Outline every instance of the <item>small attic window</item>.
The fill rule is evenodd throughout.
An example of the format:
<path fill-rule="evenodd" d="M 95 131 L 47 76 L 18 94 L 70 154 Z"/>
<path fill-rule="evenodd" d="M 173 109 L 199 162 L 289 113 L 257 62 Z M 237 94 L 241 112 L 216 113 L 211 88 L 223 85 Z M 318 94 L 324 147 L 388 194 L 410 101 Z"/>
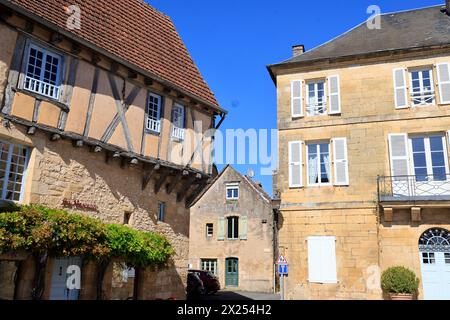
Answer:
<path fill-rule="evenodd" d="M 226 185 L 226 199 L 229 200 L 238 200 L 239 196 L 239 184 L 237 183 L 231 183 Z"/>

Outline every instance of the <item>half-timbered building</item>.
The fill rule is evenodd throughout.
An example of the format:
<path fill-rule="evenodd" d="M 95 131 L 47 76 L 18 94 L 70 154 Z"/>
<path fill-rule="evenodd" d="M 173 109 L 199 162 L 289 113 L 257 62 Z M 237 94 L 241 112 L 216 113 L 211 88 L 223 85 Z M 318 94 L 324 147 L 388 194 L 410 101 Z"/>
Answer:
<path fill-rule="evenodd" d="M 189 205 L 205 186 L 213 171 L 211 158 L 213 134 L 226 116 L 193 61 L 169 17 L 140 0 L 103 1 L 81 0 L 74 5 L 62 0 L 43 1 L 35 0 L 0 0 L 0 197 L 3 202 L 42 204 L 51 207 L 79 211 L 110 223 L 127 224 L 137 229 L 160 232 L 170 240 L 175 250 L 173 261 L 168 267 L 157 270 L 140 270 L 138 286 L 134 280 L 135 272 L 124 272 L 119 265 L 111 264 L 106 273 L 100 299 L 163 299 L 184 297 L 188 263 Z M 96 284 L 96 266 L 82 263 L 80 259 L 75 257 L 68 259 L 51 259 L 47 261 L 42 299 L 98 299 Z M 35 281 L 33 257 L 23 256 L 0 256 L 1 299 L 30 299 Z M 69 292 L 63 285 L 66 275 L 60 271 L 67 264 L 80 264 L 82 271 L 82 290 Z"/>

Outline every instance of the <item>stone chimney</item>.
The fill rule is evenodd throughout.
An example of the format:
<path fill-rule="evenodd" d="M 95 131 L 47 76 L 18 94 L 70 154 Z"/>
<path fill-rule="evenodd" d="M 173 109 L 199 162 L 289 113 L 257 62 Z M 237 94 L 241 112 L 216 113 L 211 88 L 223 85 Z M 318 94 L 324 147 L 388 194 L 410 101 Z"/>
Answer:
<path fill-rule="evenodd" d="M 303 45 L 296 45 L 292 46 L 293 57 L 296 57 L 302 55 L 305 51 L 305 46 Z M 449 2 L 450 2 L 450 0 L 445 0 Z"/>

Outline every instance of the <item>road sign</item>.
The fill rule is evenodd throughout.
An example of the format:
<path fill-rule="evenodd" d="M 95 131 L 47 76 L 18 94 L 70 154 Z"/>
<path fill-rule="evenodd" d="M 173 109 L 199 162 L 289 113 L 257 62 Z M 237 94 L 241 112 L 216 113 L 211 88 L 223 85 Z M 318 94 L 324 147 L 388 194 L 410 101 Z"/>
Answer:
<path fill-rule="evenodd" d="M 287 275 L 288 273 L 288 265 L 286 264 L 279 264 L 278 267 L 278 271 L 279 275 Z"/>
<path fill-rule="evenodd" d="M 277 261 L 278 266 L 279 265 L 281 264 L 285 264 L 287 265 L 288 263 L 284 256 L 282 255 L 280 255 Z"/>

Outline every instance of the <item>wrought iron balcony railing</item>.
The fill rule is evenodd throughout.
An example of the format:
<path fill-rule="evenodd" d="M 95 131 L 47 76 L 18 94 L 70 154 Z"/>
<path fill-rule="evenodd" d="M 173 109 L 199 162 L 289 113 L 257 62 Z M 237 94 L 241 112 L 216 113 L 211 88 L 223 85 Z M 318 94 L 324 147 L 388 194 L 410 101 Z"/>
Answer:
<path fill-rule="evenodd" d="M 434 175 L 406 176 L 390 176 L 378 177 L 378 199 L 380 202 L 393 201 L 429 201 L 450 200 L 450 175 L 440 174 Z"/>

